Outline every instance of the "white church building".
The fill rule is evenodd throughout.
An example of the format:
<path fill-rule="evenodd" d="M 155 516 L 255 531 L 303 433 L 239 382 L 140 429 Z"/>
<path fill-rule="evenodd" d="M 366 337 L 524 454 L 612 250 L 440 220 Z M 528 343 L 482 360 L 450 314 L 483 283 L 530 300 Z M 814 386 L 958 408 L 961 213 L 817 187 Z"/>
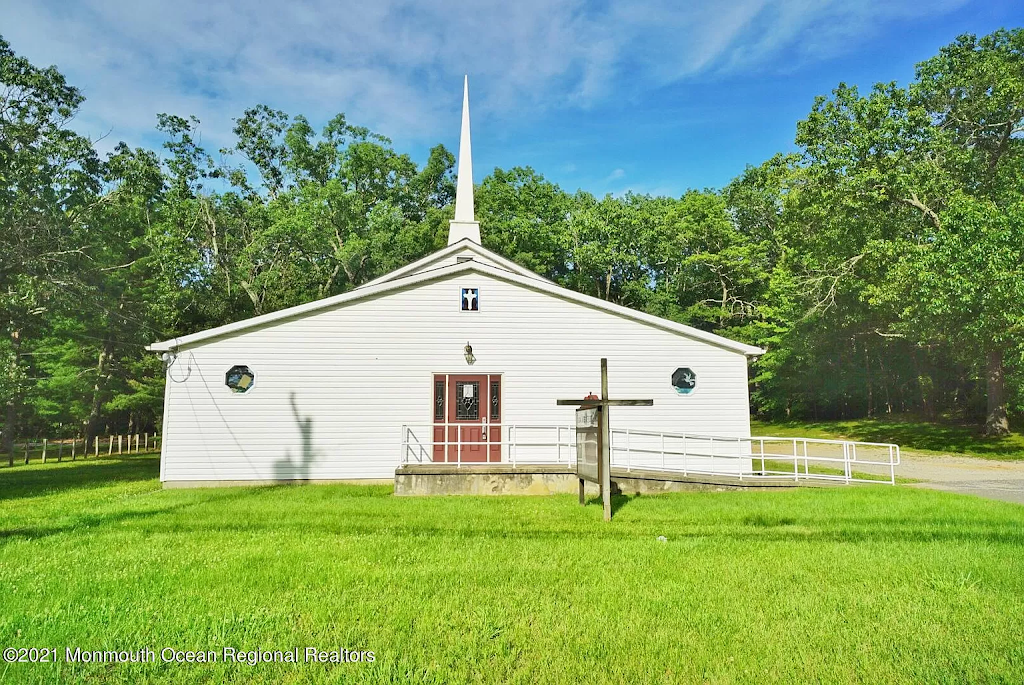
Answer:
<path fill-rule="evenodd" d="M 160 478 L 168 486 L 393 478 L 401 464 L 568 464 L 576 459 L 573 443 L 574 408 L 555 401 L 600 392 L 599 359 L 608 358 L 610 392 L 613 397 L 654 399 L 653 407 L 616 407 L 612 414 L 614 461 L 658 467 L 666 461 L 665 436 L 717 436 L 719 450 L 748 453 L 741 440 L 750 436 L 747 359 L 762 349 L 568 290 L 484 248 L 475 219 L 467 89 L 464 95 L 455 211 L 446 248 L 346 293 L 151 345 L 167 362 Z M 733 459 L 736 470 L 749 471 L 749 460 Z"/>

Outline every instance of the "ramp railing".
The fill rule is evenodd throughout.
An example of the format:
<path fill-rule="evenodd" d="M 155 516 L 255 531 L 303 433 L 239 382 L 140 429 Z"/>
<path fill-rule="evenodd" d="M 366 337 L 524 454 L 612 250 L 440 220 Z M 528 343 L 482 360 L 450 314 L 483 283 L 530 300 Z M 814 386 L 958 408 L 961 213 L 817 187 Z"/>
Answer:
<path fill-rule="evenodd" d="M 895 470 L 900 463 L 900 448 L 897 444 L 811 438 L 766 436 L 736 437 L 673 433 L 628 429 L 612 429 L 612 466 L 624 468 L 628 472 L 635 470 L 656 470 L 691 475 L 734 476 L 739 479 L 784 480 L 800 481 L 805 480 L 884 483 L 896 484 Z"/>
<path fill-rule="evenodd" d="M 739 480 L 772 480 L 886 483 L 896 484 L 896 468 L 900 463 L 900 448 L 897 444 L 811 438 L 763 436 L 740 437 L 661 432 L 626 428 L 611 430 L 611 465 L 628 473 L 659 472 L 689 476 L 735 477 Z M 575 427 L 562 425 L 491 424 L 486 428 L 497 429 L 501 440 L 488 440 L 489 430 L 481 431 L 481 440 L 463 440 L 462 423 L 402 425 L 400 464 L 448 463 L 463 467 L 499 462 L 512 466 L 559 465 L 572 466 L 575 462 Z"/>

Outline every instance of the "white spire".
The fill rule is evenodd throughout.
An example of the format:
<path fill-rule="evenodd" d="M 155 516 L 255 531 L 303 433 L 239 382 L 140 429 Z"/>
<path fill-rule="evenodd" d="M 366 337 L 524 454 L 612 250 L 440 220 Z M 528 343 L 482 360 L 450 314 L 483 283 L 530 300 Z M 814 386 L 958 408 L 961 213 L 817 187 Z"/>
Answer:
<path fill-rule="evenodd" d="M 464 91 L 461 132 L 458 160 L 455 218 L 450 222 L 448 245 L 450 245 L 467 238 L 476 243 L 481 244 L 478 222 L 474 219 L 474 208 L 469 108 L 468 85 L 468 74 L 464 81 Z"/>

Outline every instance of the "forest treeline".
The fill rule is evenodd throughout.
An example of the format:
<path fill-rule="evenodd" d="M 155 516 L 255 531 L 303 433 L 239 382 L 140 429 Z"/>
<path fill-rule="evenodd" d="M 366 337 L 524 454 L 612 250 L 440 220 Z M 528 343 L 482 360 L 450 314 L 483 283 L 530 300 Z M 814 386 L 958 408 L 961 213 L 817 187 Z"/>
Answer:
<path fill-rule="evenodd" d="M 919 66 L 910 85 L 879 84 L 865 94 L 845 84 L 815 101 L 797 126 L 796 151 L 748 168 L 721 190 L 692 190 L 677 198 L 632 194 L 598 197 L 584 191 L 566 192 L 529 167 L 493 170 L 476 188 L 477 213 L 485 246 L 569 288 L 761 346 L 768 351 L 752 366 L 752 410 L 761 415 L 822 418 L 904 413 L 976 421 L 991 434 L 1004 433 L 1024 406 L 1024 30 L 1001 30 L 984 37 L 964 35 Z M 338 115 L 320 129 L 307 120 L 259 104 L 235 119 L 234 144 L 223 150 L 204 149 L 197 119 L 160 113 L 156 125 L 166 141 L 158 151 L 120 144 L 105 156 L 69 126 L 84 97 L 54 68 L 33 66 L 0 39 L 0 322 L 0 396 L 3 439 L 158 428 L 162 409 L 163 369 L 160 357 L 143 349 L 146 344 L 346 291 L 444 246 L 453 209 L 455 156 L 438 144 L 421 167 L 389 140 Z"/>

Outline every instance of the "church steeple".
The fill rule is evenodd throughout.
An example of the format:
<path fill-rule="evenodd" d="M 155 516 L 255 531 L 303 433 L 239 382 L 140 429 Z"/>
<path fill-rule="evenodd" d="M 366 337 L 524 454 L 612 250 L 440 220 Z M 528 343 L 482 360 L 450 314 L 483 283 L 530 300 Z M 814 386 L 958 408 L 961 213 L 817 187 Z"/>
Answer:
<path fill-rule="evenodd" d="M 479 228 L 479 223 L 475 221 L 474 208 L 470 130 L 469 100 L 468 93 L 468 74 L 464 81 L 464 92 L 460 143 L 458 158 L 455 217 L 450 223 L 448 244 L 451 245 L 467 237 L 471 242 L 481 243 Z"/>

